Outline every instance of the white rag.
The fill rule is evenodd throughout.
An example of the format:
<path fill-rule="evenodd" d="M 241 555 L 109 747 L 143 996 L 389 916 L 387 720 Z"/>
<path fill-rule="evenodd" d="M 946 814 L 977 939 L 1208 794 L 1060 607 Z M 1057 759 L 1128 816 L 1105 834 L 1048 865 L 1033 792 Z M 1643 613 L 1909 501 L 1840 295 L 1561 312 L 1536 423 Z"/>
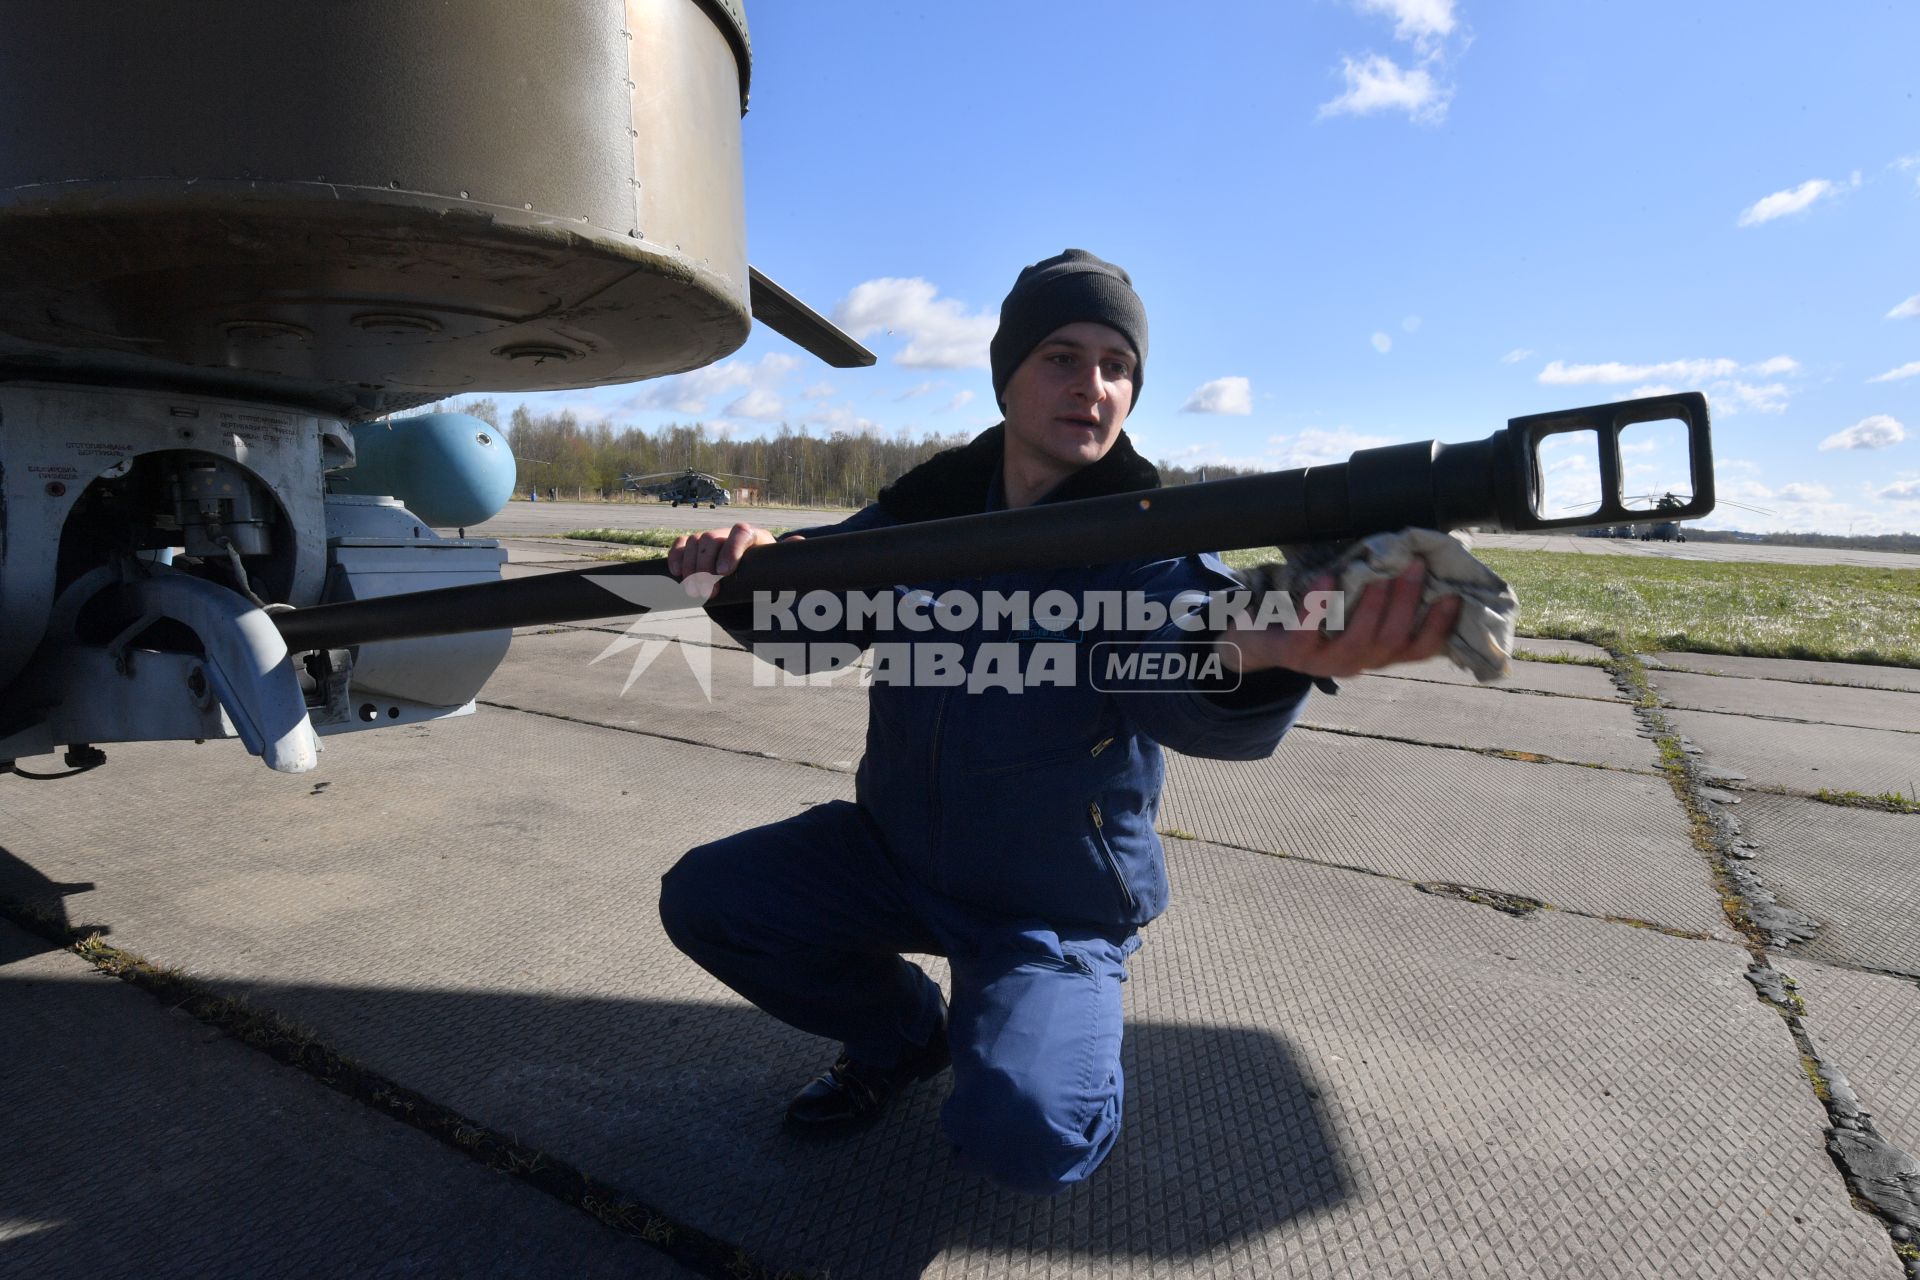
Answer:
<path fill-rule="evenodd" d="M 1448 639 L 1448 658 L 1484 684 L 1507 675 L 1513 647 L 1518 600 L 1510 584 L 1471 554 L 1471 541 L 1464 533 L 1448 534 L 1418 527 L 1397 532 L 1376 534 L 1348 546 L 1327 543 L 1282 547 L 1287 563 L 1260 565 L 1247 576 L 1254 589 L 1285 589 L 1297 599 L 1323 574 L 1334 573 L 1350 617 L 1363 591 L 1371 584 L 1395 579 L 1418 556 L 1429 566 L 1422 592 L 1422 611 L 1449 595 L 1461 598 L 1460 614 Z"/>

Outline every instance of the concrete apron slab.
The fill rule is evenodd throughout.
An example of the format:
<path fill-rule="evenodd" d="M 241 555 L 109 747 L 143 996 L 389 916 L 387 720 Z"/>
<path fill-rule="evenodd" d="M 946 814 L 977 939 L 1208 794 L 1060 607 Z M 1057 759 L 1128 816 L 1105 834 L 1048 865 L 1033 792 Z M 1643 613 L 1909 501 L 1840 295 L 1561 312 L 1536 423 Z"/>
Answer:
<path fill-rule="evenodd" d="M 1748 715 L 1764 718 L 1879 729 L 1920 734 L 1920 691 L 1878 690 L 1749 678 L 1745 679 L 1677 672 L 1649 671 L 1650 681 L 1666 705 L 1676 708 Z"/>
<path fill-rule="evenodd" d="M 595 952 L 634 930 L 657 930 L 658 875 L 686 848 L 852 793 L 851 776 L 534 715 L 491 710 L 471 717 L 329 739 L 321 772 L 295 777 L 273 774 L 233 742 L 110 747 L 107 767 L 53 786 L 8 791 L 6 844 L 16 876 L 0 875 L 0 893 L 63 911 L 69 922 L 113 924 L 110 940 L 156 960 L 265 981 L 430 988 L 451 985 L 492 992 L 593 994 L 618 984 L 625 957 L 610 963 Z M 302 942 L 324 941 L 324 954 L 299 954 Z"/>
<path fill-rule="evenodd" d="M 1750 998 L 1745 950 L 1544 912 L 1517 919 L 1492 909 L 1419 894 L 1402 885 L 1294 862 L 1249 860 L 1200 843 L 1178 855 L 1174 907 L 1136 962 L 1136 1017 L 1168 1009 L 1208 1026 L 1263 1026 L 1313 1094 L 1313 1116 L 1296 1118 L 1296 1134 L 1323 1133 L 1334 1170 L 1319 1185 L 1343 1185 L 1313 1223 L 1289 1219 L 1285 1274 L 1598 1275 L 1847 1275 L 1893 1271 L 1883 1228 L 1849 1208 L 1821 1148 L 1821 1117 L 1779 1018 Z M 1219 1094 L 1243 1119 L 1261 1112 L 1231 1085 Z M 1809 1233 L 1830 1233 L 1850 1259 L 1823 1255 Z M 1233 1274 L 1270 1274 L 1256 1263 Z"/>
<path fill-rule="evenodd" d="M 1920 1076 L 1912 1068 L 1920 1056 L 1920 988 L 1908 981 L 1855 972 L 1805 959 L 1777 959 L 1774 964 L 1794 980 L 1806 1008 L 1803 1022 L 1821 1060 L 1843 1077 L 1882 1140 L 1909 1158 L 1904 1186 L 1909 1230 L 1920 1237 L 1920 1165 L 1911 1162 L 1920 1152 Z M 1888 1201 L 1893 1187 L 1875 1188 Z"/>
<path fill-rule="evenodd" d="M 509 657 L 481 695 L 486 706 L 536 711 L 722 747 L 729 750 L 852 771 L 865 747 L 866 695 L 852 672 L 827 685 L 787 685 L 785 675 L 738 649 L 691 644 L 650 635 L 629 644 L 629 638 L 598 632 L 570 630 L 515 637 Z M 629 688 L 623 689 L 638 661 L 646 664 Z M 704 615 L 695 615 L 694 625 L 705 627 Z"/>
<path fill-rule="evenodd" d="M 1730 776 L 1750 787 L 1778 788 L 1809 795 L 1824 789 L 1873 795 L 1892 792 L 1906 794 L 1920 789 L 1920 734 L 1842 726 L 1777 722 L 1750 716 L 1698 711 L 1671 710 L 1664 713 L 1675 730 L 1699 748 L 1711 772 Z"/>
<path fill-rule="evenodd" d="M 1920 668 L 1673 652 L 1657 652 L 1644 657 L 1648 666 L 1706 674 L 1920 691 Z"/>
<path fill-rule="evenodd" d="M 1566 910 L 1636 919 L 1676 929 L 1731 938 L 1707 864 L 1691 843 L 1687 821 L 1665 778 L 1562 765 L 1511 761 L 1471 753 L 1311 731 L 1296 731 L 1264 762 L 1220 762 L 1170 755 L 1160 826 L 1211 841 L 1371 870 L 1411 880 L 1448 882 L 1532 897 Z M 1168 857 L 1178 860 L 1181 846 L 1173 842 Z"/>
<path fill-rule="evenodd" d="M 422 1133 L 393 1123 L 254 1052 L 6 923 L 0 921 L 0 1011 L 8 1046 L 0 1058 L 0 1113 L 9 1118 L 6 1160 L 0 1162 L 0 1269 L 13 1276 L 442 1275 L 517 1277 L 690 1276 L 643 1242 L 621 1237 L 522 1183 L 494 1174 Z"/>
<path fill-rule="evenodd" d="M 1127 1128 L 1109 1166 L 1087 1185 L 1052 1201 L 1016 1198 L 949 1171 L 936 1117 L 945 1082 L 915 1090 L 882 1126 L 837 1147 L 793 1144 L 776 1127 L 786 1096 L 832 1049 L 777 1026 L 701 975 L 660 936 L 648 890 L 694 831 L 714 825 L 699 797 L 725 796 L 728 827 L 794 809 L 836 775 L 505 713 L 440 727 L 431 746 L 393 734 L 363 736 L 351 760 L 331 760 L 345 805 L 330 818 L 299 790 L 259 791 L 254 763 L 231 751 L 206 755 L 188 787 L 167 760 L 130 761 L 72 827 L 50 803 L 26 829 L 33 862 L 51 880 L 95 879 L 76 907 L 116 925 L 116 940 L 304 1021 L 348 1055 L 491 1126 L 508 1131 L 773 1264 L 830 1269 L 836 1277 L 987 1276 L 1865 1275 L 1888 1263 L 1884 1232 L 1852 1211 L 1819 1146 L 1819 1116 L 1777 1020 L 1746 991 L 1744 952 L 1546 912 L 1519 919 L 1365 876 L 1192 843 L 1175 853 L 1175 910 L 1149 930 L 1130 985 Z M 633 771 L 657 783 L 648 805 L 619 809 L 610 792 Z M 292 834 L 263 855 L 239 826 Z M 188 826 L 210 803 L 249 821 Z"/>
<path fill-rule="evenodd" d="M 1338 695 L 1311 694 L 1300 720 L 1305 725 L 1430 743 L 1525 752 L 1568 761 L 1650 771 L 1658 766 L 1657 747 L 1641 733 L 1641 724 L 1626 704 L 1365 675 L 1342 683 Z"/>
<path fill-rule="evenodd" d="M 1730 814 L 1740 828 L 1734 853 L 1747 855 L 1746 865 L 1782 906 L 1809 916 L 1819 929 L 1810 941 L 1792 946 L 1794 955 L 1885 970 L 1920 978 L 1920 828 L 1920 815 L 1890 813 L 1836 806 L 1794 797 L 1752 793 Z"/>

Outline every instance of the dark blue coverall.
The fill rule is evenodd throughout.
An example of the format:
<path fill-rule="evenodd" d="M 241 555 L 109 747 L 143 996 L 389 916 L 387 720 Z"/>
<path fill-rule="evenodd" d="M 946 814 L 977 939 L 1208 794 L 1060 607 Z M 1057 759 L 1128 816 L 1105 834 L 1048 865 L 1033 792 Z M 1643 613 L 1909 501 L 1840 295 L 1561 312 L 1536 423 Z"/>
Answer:
<path fill-rule="evenodd" d="M 836 802 L 693 849 L 664 877 L 660 911 L 671 938 L 689 956 L 755 1005 L 796 1028 L 843 1043 L 856 1064 L 886 1068 L 934 1035 L 944 1008 L 938 985 L 899 953 L 943 954 L 951 960 L 953 1087 L 941 1117 L 959 1165 L 1023 1192 L 1055 1192 L 1089 1176 L 1118 1137 L 1123 1097 L 1121 985 L 1141 927 L 1164 910 L 1169 892 L 1156 822 L 1163 772 L 1160 743 L 1191 756 L 1263 759 L 1298 716 L 1310 682 L 1290 672 L 1259 672 L 1232 694 L 1191 688 L 1116 694 L 1093 688 L 1092 665 L 1098 645 L 1209 641 L 1170 622 L 1150 636 L 1095 624 L 1120 620 L 1082 607 L 1072 630 L 1052 635 L 1039 625 L 880 635 L 847 631 L 801 637 L 869 644 L 905 640 L 960 643 L 970 665 L 987 645 L 1012 645 L 1024 661 L 1042 644 L 1066 645 L 1073 680 L 1020 689 L 870 685 L 868 734 L 853 803 Z M 1182 593 L 1232 589 L 1238 585 L 1214 556 L 914 584 L 924 592 L 1067 592 L 1084 602 L 1096 593 L 1138 591 L 1165 605 Z M 875 505 L 811 538 L 892 524 Z M 744 643 L 796 639 L 721 620 Z"/>

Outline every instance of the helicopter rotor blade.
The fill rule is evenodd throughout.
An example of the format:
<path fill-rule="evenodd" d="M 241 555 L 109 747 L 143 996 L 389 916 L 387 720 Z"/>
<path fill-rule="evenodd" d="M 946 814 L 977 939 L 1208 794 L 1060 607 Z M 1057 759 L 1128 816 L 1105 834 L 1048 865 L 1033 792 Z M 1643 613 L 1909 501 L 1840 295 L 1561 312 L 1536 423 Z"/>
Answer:
<path fill-rule="evenodd" d="M 870 367 L 876 363 L 875 355 L 754 267 L 749 266 L 750 309 L 755 320 L 766 325 L 834 368 Z"/>

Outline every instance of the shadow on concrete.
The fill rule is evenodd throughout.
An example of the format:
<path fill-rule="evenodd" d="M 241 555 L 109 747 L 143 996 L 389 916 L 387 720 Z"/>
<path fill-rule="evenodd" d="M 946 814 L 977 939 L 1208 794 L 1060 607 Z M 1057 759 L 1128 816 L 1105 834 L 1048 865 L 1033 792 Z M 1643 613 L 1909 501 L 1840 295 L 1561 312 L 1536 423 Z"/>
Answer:
<path fill-rule="evenodd" d="M 1126 1127 L 1113 1157 L 1091 1181 L 1053 1199 L 1022 1198 L 951 1170 L 936 1118 L 946 1078 L 914 1091 L 877 1127 L 841 1144 L 789 1140 L 777 1125 L 788 1095 L 830 1056 L 830 1048 L 741 1005 L 465 991 L 260 985 L 245 997 L 314 1029 L 322 1041 L 374 1071 L 614 1186 L 670 1218 L 746 1249 L 760 1264 L 880 1280 L 919 1276 L 944 1252 L 1006 1259 L 988 1270 L 1103 1275 L 1122 1259 L 1177 1265 L 1342 1201 L 1349 1188 L 1314 1092 L 1282 1038 L 1259 1029 L 1130 1023 Z M 280 1119 L 210 1113 L 204 1091 L 170 1087 L 166 1066 L 124 1060 L 114 1027 L 128 1023 L 120 1005 L 84 1046 L 88 1070 L 73 1072 L 70 1045 L 14 1042 L 4 1092 L 12 1115 L 62 1116 L 0 1165 L 0 1201 L 10 1218 L 52 1225 L 0 1245 L 0 1273 L 54 1258 L 77 1274 L 139 1256 L 141 1274 L 204 1272 L 208 1230 L 250 1233 L 303 1162 L 326 1159 L 327 1148 Z M 57 1025 L 100 1026 L 98 1007 L 122 990 L 109 984 L 33 982 L 0 971 L 0 1001 L 79 1002 Z M 319 1223 L 318 1231 L 353 1231 L 351 1222 Z M 129 1179 L 138 1185 L 138 1212 L 130 1212 Z M 603 1231 L 582 1213 L 581 1231 Z"/>
<path fill-rule="evenodd" d="M 616 1236 L 580 1213 L 468 1162 L 442 1146 L 164 1007 L 138 990 L 91 972 L 75 957 L 42 955 L 0 967 L 0 1150 L 0 1276 L 207 1278 L 273 1276 L 669 1277 L 687 1275 L 641 1241 Z M 0 948 L 23 931 L 0 920 Z"/>
<path fill-rule="evenodd" d="M 59 944 L 40 934 L 44 932 L 65 935 L 76 927 L 70 918 L 66 902 L 67 897 L 91 891 L 97 886 L 92 882 L 63 883 L 54 881 L 0 845 L 0 901 L 24 910 L 34 918 L 36 933 L 13 929 L 0 936 L 0 966 L 31 956 L 59 949 Z M 108 932 L 107 926 L 89 926 L 87 931 Z"/>

